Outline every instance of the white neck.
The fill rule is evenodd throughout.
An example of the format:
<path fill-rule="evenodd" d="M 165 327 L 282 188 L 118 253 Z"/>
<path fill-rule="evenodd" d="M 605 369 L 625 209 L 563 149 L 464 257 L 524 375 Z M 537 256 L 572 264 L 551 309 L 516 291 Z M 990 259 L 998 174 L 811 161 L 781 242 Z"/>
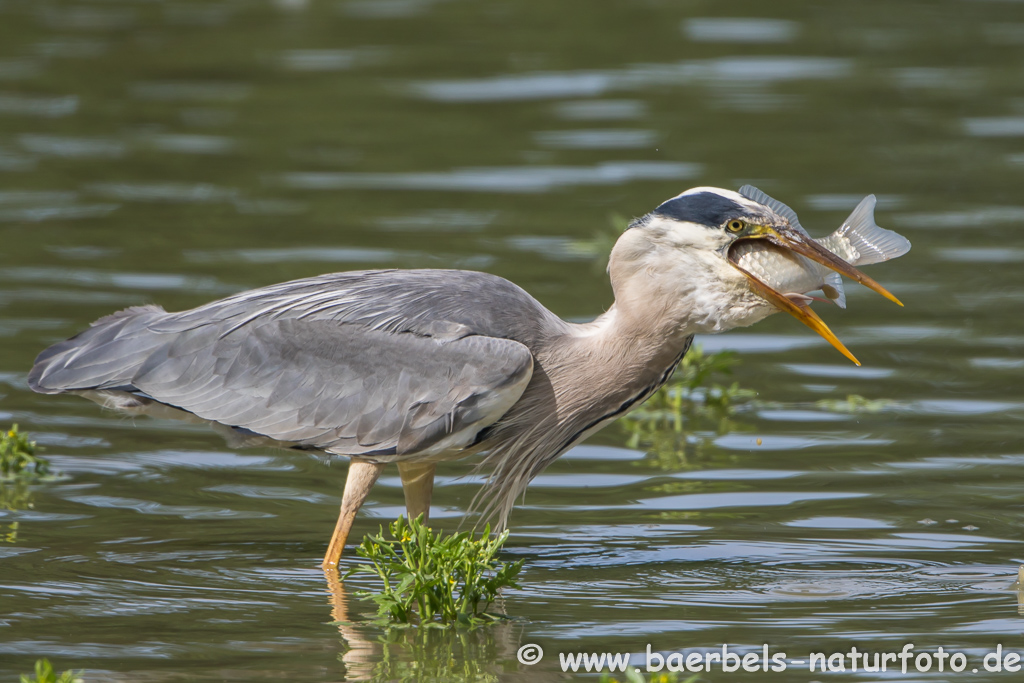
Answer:
<path fill-rule="evenodd" d="M 591 325 L 594 331 L 600 330 L 618 336 L 656 338 L 671 344 L 692 334 L 711 334 L 753 324 L 776 310 L 751 292 L 743 275 L 725 260 L 715 243 L 700 243 L 706 228 L 695 226 L 693 230 L 683 235 L 658 233 L 645 229 L 629 229 L 620 237 L 611 253 L 608 269 L 616 303 Z"/>

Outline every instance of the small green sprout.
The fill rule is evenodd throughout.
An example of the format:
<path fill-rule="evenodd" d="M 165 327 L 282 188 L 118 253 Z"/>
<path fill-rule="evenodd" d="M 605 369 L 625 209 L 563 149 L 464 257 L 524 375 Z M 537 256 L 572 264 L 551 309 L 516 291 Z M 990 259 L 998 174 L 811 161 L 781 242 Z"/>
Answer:
<path fill-rule="evenodd" d="M 35 673 L 34 677 L 27 675 L 20 675 L 20 683 L 83 683 L 82 675 L 81 671 L 77 672 L 69 670 L 57 675 L 49 661 L 44 658 L 35 661 Z"/>
<path fill-rule="evenodd" d="M 492 538 L 489 524 L 478 539 L 470 531 L 447 535 L 440 531 L 435 534 L 425 523 L 422 516 L 409 521 L 402 516 L 388 526 L 392 539 L 385 538 L 383 528 L 375 535 L 367 535 L 355 552 L 372 565 L 360 565 L 346 573 L 345 579 L 357 572 L 374 573 L 383 581 L 383 590 L 377 594 L 361 590 L 357 595 L 374 600 L 378 606 L 378 615 L 398 623 L 477 625 L 505 618 L 487 611 L 504 587 L 520 588 L 515 579 L 522 568 L 523 560 L 505 564 L 497 562 L 495 557 L 508 536 L 508 530 Z"/>
<path fill-rule="evenodd" d="M 19 431 L 16 424 L 0 435 L 0 481 L 27 480 L 36 480 L 49 476 L 50 472 L 49 462 L 43 457 L 36 455 L 36 443 L 29 439 L 28 435 Z"/>

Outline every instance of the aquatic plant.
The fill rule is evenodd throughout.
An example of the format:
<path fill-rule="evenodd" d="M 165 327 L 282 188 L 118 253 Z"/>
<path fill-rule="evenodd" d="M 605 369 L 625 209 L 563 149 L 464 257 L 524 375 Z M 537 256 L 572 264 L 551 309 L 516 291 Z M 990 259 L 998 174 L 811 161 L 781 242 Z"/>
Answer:
<path fill-rule="evenodd" d="M 741 404 L 753 398 L 757 392 L 741 388 L 736 381 L 726 386 L 713 381 L 717 376 L 730 374 L 739 361 L 736 352 L 725 351 L 706 355 L 701 347 L 695 346 L 684 357 L 669 381 L 641 406 L 618 421 L 629 434 L 628 447 L 652 446 L 664 440 L 666 432 L 672 434 L 674 439 L 694 430 L 695 423 L 712 421 L 717 432 L 723 433 L 732 429 L 734 425 L 729 419 Z"/>
<path fill-rule="evenodd" d="M 49 462 L 36 454 L 36 445 L 26 433 L 20 432 L 17 425 L 13 425 L 9 430 L 0 433 L 0 508 L 12 511 L 33 508 L 33 497 L 29 484 L 52 478 Z M 15 543 L 18 539 L 18 522 L 14 521 L 5 526 L 0 525 L 0 542 Z"/>
<path fill-rule="evenodd" d="M 388 526 L 392 538 L 385 538 L 383 528 L 376 534 L 366 535 L 356 550 L 357 555 L 370 561 L 371 565 L 359 565 L 346 573 L 345 579 L 357 572 L 375 573 L 384 584 L 380 592 L 359 591 L 356 595 L 374 600 L 378 606 L 378 616 L 399 623 L 476 625 L 505 618 L 487 611 L 504 587 L 519 587 L 515 580 L 522 568 L 523 560 L 500 564 L 495 557 L 508 536 L 508 530 L 492 537 L 489 524 L 477 539 L 471 531 L 447 535 L 440 531 L 434 533 L 425 523 L 422 515 L 409 521 L 402 516 Z"/>
<path fill-rule="evenodd" d="M 49 462 L 44 458 L 36 454 L 37 447 L 35 442 L 29 439 L 28 435 L 20 431 L 16 424 L 0 435 L 0 481 L 23 480 L 37 480 L 50 475 L 50 469 Z"/>
<path fill-rule="evenodd" d="M 46 658 L 36 660 L 34 668 L 34 676 L 24 675 L 20 675 L 20 683 L 83 683 L 81 676 L 83 672 L 77 672 L 70 670 L 65 671 L 60 674 L 56 674 L 52 666 Z"/>

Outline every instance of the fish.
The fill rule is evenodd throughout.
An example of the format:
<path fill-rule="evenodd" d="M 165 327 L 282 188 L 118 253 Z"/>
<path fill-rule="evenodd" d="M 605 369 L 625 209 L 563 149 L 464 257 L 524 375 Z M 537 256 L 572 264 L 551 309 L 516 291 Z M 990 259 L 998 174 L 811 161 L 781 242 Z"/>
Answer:
<path fill-rule="evenodd" d="M 841 308 L 846 309 L 846 298 L 840 274 L 821 264 L 764 240 L 739 240 L 729 250 L 729 259 L 775 291 L 781 293 L 799 305 L 809 304 L 814 298 L 805 295 L 820 289 L 827 299 Z M 875 195 L 867 195 L 836 231 L 826 237 L 814 241 L 843 260 L 854 266 L 868 265 L 894 259 L 907 253 L 911 247 L 910 241 L 896 232 L 879 227 L 875 222 L 874 211 L 877 202 Z M 809 238 L 807 231 L 801 226 L 796 214 L 790 207 L 749 184 L 739 188 L 739 194 L 768 207 L 788 220 L 791 226 Z"/>

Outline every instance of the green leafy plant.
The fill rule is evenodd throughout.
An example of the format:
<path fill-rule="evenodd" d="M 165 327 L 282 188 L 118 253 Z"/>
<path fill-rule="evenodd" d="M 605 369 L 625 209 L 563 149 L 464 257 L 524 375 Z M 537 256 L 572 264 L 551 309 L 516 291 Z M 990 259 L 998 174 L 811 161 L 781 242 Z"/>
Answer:
<path fill-rule="evenodd" d="M 37 448 L 36 443 L 29 439 L 28 435 L 20 431 L 16 424 L 0 436 L 0 481 L 23 480 L 37 480 L 50 475 L 50 469 L 49 462 L 44 458 L 36 454 Z"/>
<path fill-rule="evenodd" d="M 33 508 L 33 496 L 29 485 L 39 481 L 53 478 L 48 461 L 36 454 L 36 444 L 25 433 L 20 432 L 17 425 L 13 425 L 9 430 L 0 433 L 0 508 L 12 511 Z M 18 539 L 18 522 L 13 522 L 4 527 L 0 525 L 0 542 L 9 543 L 16 543 Z"/>
<path fill-rule="evenodd" d="M 71 670 L 67 670 L 60 674 L 56 674 L 52 666 L 46 658 L 37 660 L 36 659 L 34 676 L 24 675 L 20 675 L 20 683 L 83 683 L 82 672 L 75 672 Z"/>
<path fill-rule="evenodd" d="M 522 568 L 523 560 L 502 564 L 497 561 L 496 555 L 508 537 L 508 530 L 492 537 L 489 524 L 478 539 L 471 531 L 447 535 L 440 531 L 435 533 L 425 524 L 422 516 L 408 521 L 402 516 L 388 526 L 392 538 L 385 538 L 383 527 L 376 535 L 367 535 L 355 552 L 370 561 L 371 565 L 360 565 L 345 574 L 345 579 L 357 572 L 374 573 L 383 581 L 383 590 L 377 593 L 361 591 L 356 594 L 374 600 L 378 606 L 378 615 L 396 623 L 476 625 L 505 617 L 487 611 L 505 586 L 519 588 L 516 578 Z"/>
<path fill-rule="evenodd" d="M 717 375 L 728 375 L 739 361 L 735 352 L 729 351 L 707 354 L 699 347 L 694 347 L 685 355 L 670 380 L 640 407 L 621 419 L 620 423 L 630 435 L 628 445 L 633 448 L 657 442 L 666 431 L 681 435 L 687 431 L 687 422 L 713 419 L 718 432 L 728 431 L 731 426 L 728 418 L 734 414 L 740 404 L 753 398 L 757 392 L 741 388 L 736 381 L 727 386 L 712 381 Z"/>
<path fill-rule="evenodd" d="M 707 354 L 698 346 L 689 350 L 670 379 L 647 402 L 619 420 L 619 426 L 628 434 L 627 447 L 647 450 L 647 457 L 637 463 L 667 471 L 679 471 L 696 468 L 693 458 L 700 455 L 715 436 L 742 429 L 743 425 L 736 419 L 736 414 L 754 407 L 756 392 L 743 388 L 736 382 L 725 384 L 721 379 L 731 374 L 739 359 L 735 352 L 729 351 Z"/>

